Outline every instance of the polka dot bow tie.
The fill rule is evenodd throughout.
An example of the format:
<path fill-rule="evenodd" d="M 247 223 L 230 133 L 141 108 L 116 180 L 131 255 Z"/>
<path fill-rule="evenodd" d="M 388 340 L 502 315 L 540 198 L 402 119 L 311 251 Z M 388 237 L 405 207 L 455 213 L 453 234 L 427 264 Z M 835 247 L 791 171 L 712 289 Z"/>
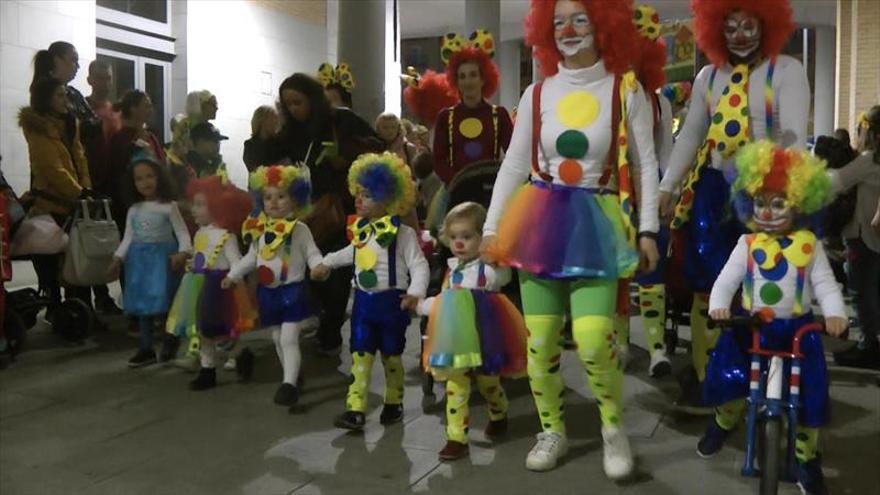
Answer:
<path fill-rule="evenodd" d="M 400 224 L 399 217 L 395 216 L 387 215 L 371 222 L 368 218 L 360 217 L 356 218 L 349 226 L 348 231 L 352 245 L 358 248 L 363 247 L 369 241 L 371 237 L 375 236 L 377 243 L 384 248 L 388 247 L 396 235 Z"/>
<path fill-rule="evenodd" d="M 689 220 L 694 198 L 694 188 L 704 169 L 710 164 L 712 151 L 717 151 L 723 158 L 729 158 L 741 147 L 750 141 L 749 132 L 749 109 L 747 92 L 749 76 L 749 70 L 747 64 L 736 65 L 731 75 L 730 81 L 723 91 L 711 120 L 707 138 L 697 154 L 696 166 L 692 169 L 684 185 L 680 199 L 675 209 L 675 215 L 672 222 L 672 228 L 680 228 Z"/>
<path fill-rule="evenodd" d="M 290 236 L 295 226 L 297 220 L 288 218 L 280 219 L 275 219 L 269 218 L 262 212 L 258 217 L 252 217 L 247 219 L 243 226 L 242 238 L 248 243 L 254 242 L 262 236 L 264 237 L 264 245 L 261 251 L 261 256 L 265 259 L 272 259 L 278 248 L 284 244 L 286 238 Z"/>

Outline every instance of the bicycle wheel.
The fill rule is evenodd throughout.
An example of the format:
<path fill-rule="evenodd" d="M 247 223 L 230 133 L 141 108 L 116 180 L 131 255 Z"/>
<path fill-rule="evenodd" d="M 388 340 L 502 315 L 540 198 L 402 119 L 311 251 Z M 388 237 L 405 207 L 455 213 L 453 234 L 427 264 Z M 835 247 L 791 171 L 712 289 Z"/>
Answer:
<path fill-rule="evenodd" d="M 780 468 L 780 444 L 781 418 L 776 417 L 772 418 L 767 418 L 764 425 L 764 442 L 762 452 L 761 466 L 760 495 L 776 495 L 778 488 Z"/>

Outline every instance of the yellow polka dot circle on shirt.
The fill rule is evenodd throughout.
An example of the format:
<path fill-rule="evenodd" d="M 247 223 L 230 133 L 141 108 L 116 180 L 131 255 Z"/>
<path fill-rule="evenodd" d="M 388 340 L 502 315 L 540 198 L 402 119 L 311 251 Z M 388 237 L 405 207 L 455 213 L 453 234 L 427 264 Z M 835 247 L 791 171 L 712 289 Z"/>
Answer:
<path fill-rule="evenodd" d="M 376 266 L 378 258 L 377 253 L 372 249 L 366 246 L 359 249 L 358 248 L 355 257 L 355 263 L 359 271 L 371 270 Z"/>
<path fill-rule="evenodd" d="M 194 238 L 193 245 L 194 251 L 199 252 L 205 252 L 208 248 L 209 240 L 207 235 L 203 232 L 198 232 Z"/>
<path fill-rule="evenodd" d="M 483 130 L 483 124 L 479 119 L 471 117 L 461 121 L 459 125 L 459 131 L 465 138 L 474 139 L 481 135 Z"/>
<path fill-rule="evenodd" d="M 558 119 L 565 127 L 577 129 L 586 127 L 590 125 L 595 121 L 599 114 L 600 106 L 598 99 L 588 91 L 573 91 L 558 101 L 556 110 Z"/>

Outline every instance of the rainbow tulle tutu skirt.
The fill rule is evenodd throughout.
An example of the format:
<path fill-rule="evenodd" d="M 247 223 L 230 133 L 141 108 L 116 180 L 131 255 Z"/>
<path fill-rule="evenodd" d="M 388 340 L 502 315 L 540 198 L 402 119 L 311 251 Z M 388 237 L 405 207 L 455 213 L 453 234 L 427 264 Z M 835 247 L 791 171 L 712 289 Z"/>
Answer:
<path fill-rule="evenodd" d="M 589 278 L 617 279 L 632 276 L 638 264 L 638 253 L 627 243 L 617 195 L 593 189 L 565 186 L 534 181 L 522 186 L 508 202 L 497 232 L 497 256 L 502 264 L 524 270 L 541 278 L 564 279 Z"/>
<path fill-rule="evenodd" d="M 256 306 L 245 284 L 238 284 L 232 289 L 223 289 L 220 284 L 229 271 L 223 270 L 206 270 L 202 272 L 189 272 L 184 276 L 171 307 L 166 324 L 166 331 L 179 337 L 201 335 L 208 338 L 234 338 L 239 334 L 254 329 L 257 317 Z"/>
<path fill-rule="evenodd" d="M 500 293 L 473 289 L 447 289 L 436 297 L 429 318 L 426 343 L 423 350 L 423 365 L 438 377 L 443 378 L 451 374 L 473 369 L 484 375 L 523 376 L 526 370 L 526 349 L 527 333 L 522 315 L 506 296 Z"/>

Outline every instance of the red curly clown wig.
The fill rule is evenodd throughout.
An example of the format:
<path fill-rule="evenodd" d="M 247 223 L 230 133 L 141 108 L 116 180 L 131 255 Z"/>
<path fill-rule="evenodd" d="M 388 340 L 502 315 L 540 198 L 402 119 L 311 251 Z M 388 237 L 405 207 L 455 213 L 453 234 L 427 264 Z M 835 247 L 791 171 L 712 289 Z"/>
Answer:
<path fill-rule="evenodd" d="M 190 180 L 187 189 L 187 196 L 190 201 L 198 194 L 202 194 L 206 197 L 209 214 L 213 220 L 213 224 L 230 232 L 235 233 L 239 232 L 242 224 L 248 216 L 253 207 L 252 199 L 249 193 L 238 188 L 230 183 L 226 183 L 218 176 L 210 176 L 204 178 Z"/>
<path fill-rule="evenodd" d="M 623 74 L 636 63 L 639 52 L 639 36 L 633 24 L 632 4 L 630 0 L 577 0 L 585 6 L 590 22 L 593 27 L 595 44 L 607 70 L 615 74 Z M 540 65 L 542 74 L 547 77 L 558 73 L 558 64 L 562 59 L 555 42 L 553 20 L 557 0 L 531 0 L 530 8 L 525 20 L 526 43 L 534 48 L 534 53 Z"/>
<path fill-rule="evenodd" d="M 446 69 L 446 78 L 451 87 L 458 93 L 457 78 L 459 68 L 462 64 L 469 63 L 474 63 L 478 65 L 483 82 L 482 92 L 482 96 L 487 99 L 492 97 L 499 88 L 500 74 L 498 68 L 487 53 L 477 48 L 471 47 L 465 47 L 453 54 L 450 59 Z"/>
<path fill-rule="evenodd" d="M 697 45 L 716 66 L 723 66 L 730 60 L 723 28 L 726 17 L 736 10 L 741 10 L 757 17 L 761 23 L 762 38 L 760 48 L 764 57 L 774 57 L 780 53 L 795 28 L 792 11 L 788 0 L 691 0 L 691 5 L 694 15 L 694 32 Z"/>
<path fill-rule="evenodd" d="M 647 93 L 653 93 L 665 84 L 666 78 L 664 67 L 666 63 L 666 44 L 660 36 L 660 23 L 658 14 L 651 6 L 641 5 L 634 11 L 634 23 L 638 30 L 640 36 L 639 41 L 639 55 L 634 67 L 640 82 Z"/>
<path fill-rule="evenodd" d="M 451 88 L 445 73 L 439 73 L 429 70 L 418 78 L 416 86 L 407 85 L 403 93 L 403 98 L 408 110 L 427 126 L 432 127 L 435 123 L 438 115 L 445 108 L 456 105 L 459 100 L 457 92 Z"/>

